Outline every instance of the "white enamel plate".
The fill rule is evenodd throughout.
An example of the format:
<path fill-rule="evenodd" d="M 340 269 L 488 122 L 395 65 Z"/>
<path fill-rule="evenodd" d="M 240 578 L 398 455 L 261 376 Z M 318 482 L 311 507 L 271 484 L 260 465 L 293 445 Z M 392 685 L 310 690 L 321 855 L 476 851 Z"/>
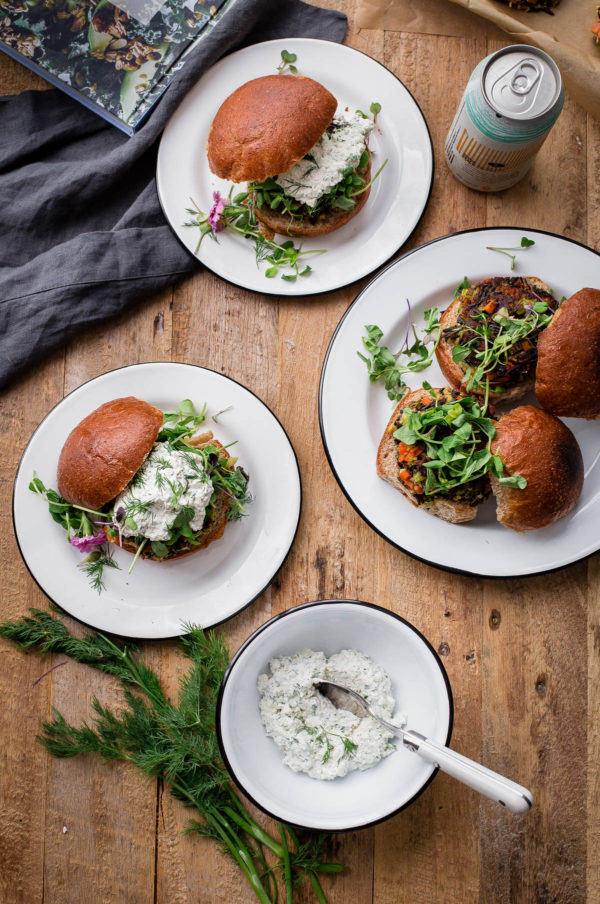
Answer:
<path fill-rule="evenodd" d="M 161 638 L 182 634 L 186 622 L 208 627 L 225 620 L 252 602 L 268 585 L 284 561 L 293 541 L 299 520 L 301 497 L 300 478 L 294 451 L 279 421 L 257 396 L 233 380 L 205 368 L 175 363 L 146 363 L 111 371 L 80 386 L 52 409 L 33 434 L 23 454 L 15 480 L 13 502 L 14 527 L 21 554 L 32 575 L 44 592 L 70 614 L 98 629 L 130 637 Z M 200 429 L 211 430 L 223 444 L 238 441 L 232 452 L 250 476 L 249 489 L 253 497 L 246 517 L 228 524 L 222 538 L 195 554 L 170 562 L 138 560 L 130 576 L 131 555 L 115 546 L 114 555 L 120 569 L 104 568 L 105 590 L 99 594 L 91 588 L 86 574 L 77 565 L 84 557 L 68 543 L 64 529 L 51 519 L 44 501 L 27 488 L 34 470 L 46 486 L 56 489 L 56 469 L 61 448 L 69 432 L 89 413 L 108 400 L 131 395 L 141 398 L 165 411 L 174 410 L 182 399 L 190 398 L 198 411 L 207 402 L 207 419 Z"/>
<path fill-rule="evenodd" d="M 496 522 L 494 498 L 487 500 L 472 523 L 453 525 L 412 506 L 399 492 L 376 475 L 375 464 L 378 445 L 394 406 L 382 385 L 369 382 L 366 366 L 358 356 L 366 324 L 378 324 L 385 334 L 382 342 L 394 352 L 402 346 L 408 326 L 408 297 L 412 311 L 412 321 L 418 332 L 423 325 L 423 312 L 432 306 L 444 310 L 451 302 L 456 287 L 466 275 L 472 284 L 488 276 L 507 275 L 537 276 L 550 286 L 556 298 L 567 297 L 583 287 L 600 287 L 600 255 L 580 244 L 537 230 L 508 228 L 474 230 L 450 235 L 417 248 L 379 274 L 356 299 L 342 319 L 332 339 L 322 371 L 320 394 L 320 416 L 323 441 L 333 472 L 352 505 L 373 528 L 398 548 L 430 564 L 474 575 L 504 577 L 542 573 L 581 559 L 600 549 L 600 423 L 576 419 L 564 420 L 579 441 L 584 460 L 585 480 L 580 502 L 571 514 L 547 528 L 522 534 L 512 532 Z M 425 371 L 406 378 L 411 387 L 419 387 L 424 379 L 434 387 L 446 385 L 436 362 Z M 486 246 L 518 246 L 523 235 L 536 241 L 533 247 L 517 251 L 514 272 L 507 257 L 487 250 Z M 536 404 L 533 395 L 524 402 Z"/>
<path fill-rule="evenodd" d="M 372 187 L 370 197 L 361 212 L 346 225 L 329 235 L 304 241 L 303 249 L 326 249 L 327 253 L 304 258 L 314 271 L 295 282 L 265 277 L 265 263 L 257 267 L 252 244 L 229 230 L 218 235 L 218 243 L 205 236 L 197 256 L 200 262 L 219 276 L 252 291 L 280 295 L 308 295 L 334 290 L 366 276 L 390 258 L 412 233 L 428 202 L 433 172 L 433 153 L 427 125 L 415 100 L 398 78 L 369 56 L 340 44 L 310 39 L 284 39 L 251 46 L 224 58 L 206 73 L 186 97 L 166 127 L 159 149 L 157 168 L 158 195 L 168 222 L 187 249 L 194 254 L 200 232 L 183 224 L 191 218 L 186 209 L 192 206 L 190 198 L 205 212 L 210 208 L 215 189 L 226 195 L 231 184 L 219 179 L 208 170 L 206 147 L 210 125 L 220 105 L 237 87 L 256 77 L 275 74 L 283 48 L 296 54 L 299 73 L 321 82 L 338 99 L 339 107 L 368 112 L 372 101 L 382 104 L 370 141 L 374 173 L 387 158 L 388 163 Z"/>

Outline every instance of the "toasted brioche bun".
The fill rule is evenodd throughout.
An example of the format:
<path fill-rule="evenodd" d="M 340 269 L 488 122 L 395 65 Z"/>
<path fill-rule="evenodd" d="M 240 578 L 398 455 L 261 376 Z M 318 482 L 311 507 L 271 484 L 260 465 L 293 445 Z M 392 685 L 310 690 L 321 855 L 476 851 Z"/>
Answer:
<path fill-rule="evenodd" d="M 460 294 L 443 313 L 440 319 L 442 337 L 436 350 L 436 358 L 444 376 L 450 385 L 456 390 L 467 392 L 464 372 L 460 365 L 452 360 L 452 350 L 456 342 L 443 337 L 443 331 L 457 323 L 461 298 Z M 496 405 L 510 404 L 520 399 L 534 387 L 534 377 L 532 377 L 510 387 L 505 393 L 490 393 L 490 399 Z M 541 280 L 536 277 L 524 277 L 533 287 L 550 293 L 548 286 Z M 483 399 L 485 395 L 484 389 L 468 390 L 469 395 L 476 398 Z M 490 280 L 486 279 L 481 281 L 480 285 Z"/>
<path fill-rule="evenodd" d="M 536 371 L 535 388 L 536 395 L 543 408 L 556 415 L 594 419 L 600 418 L 600 289 L 586 288 L 577 292 L 563 303 L 554 316 L 550 324 L 541 334 L 538 343 L 538 359 Z"/>
<path fill-rule="evenodd" d="M 289 75 L 272 75 L 251 80 L 232 93 L 219 108 L 210 128 L 207 147 L 209 167 L 217 176 L 234 182 L 259 181 L 286 171 L 297 162 L 314 146 L 331 122 L 337 107 L 337 100 L 323 85 L 309 78 Z"/>
<path fill-rule="evenodd" d="M 329 233 L 345 224 L 359 213 L 366 202 L 370 192 L 370 187 L 361 194 L 357 196 L 353 210 L 344 210 L 340 208 L 331 208 L 319 216 L 314 223 L 309 219 L 299 220 L 265 206 L 261 209 L 255 208 L 256 217 L 260 222 L 274 233 L 294 236 L 315 237 Z M 366 166 L 360 169 L 356 173 L 368 183 L 371 177 L 371 162 L 369 153 L 369 160 Z"/>
<path fill-rule="evenodd" d="M 404 495 L 413 505 L 421 507 L 418 502 L 419 496 L 411 491 L 399 477 L 398 454 L 398 444 L 393 436 L 395 421 L 406 407 L 414 407 L 419 400 L 424 396 L 441 390 L 432 390 L 418 389 L 406 394 L 395 409 L 389 421 L 378 448 L 376 463 L 377 472 L 378 476 L 387 481 Z M 455 523 L 460 523 L 472 520 L 477 514 L 477 507 L 463 501 L 456 501 L 440 496 L 433 496 L 429 497 L 426 511 L 448 522 Z"/>
<path fill-rule="evenodd" d="M 154 552 L 150 543 L 146 543 L 141 552 L 139 557 L 159 561 L 169 561 L 189 555 L 205 548 L 212 542 L 221 538 L 227 525 L 230 502 L 228 495 L 222 490 L 213 502 L 213 510 L 209 520 L 195 538 L 199 541 L 196 546 L 184 537 L 180 537 L 178 541 L 170 547 L 166 556 L 157 556 Z M 138 550 L 138 545 L 132 538 L 122 537 L 121 547 L 128 552 L 136 554 Z M 229 455 L 220 442 L 213 439 L 209 443 L 220 450 L 219 454 L 223 457 L 229 459 Z M 119 546 L 119 536 L 112 536 L 104 529 L 108 540 Z"/>
<path fill-rule="evenodd" d="M 575 437 L 562 421 L 537 407 L 526 405 L 516 408 L 501 417 L 496 425 L 497 433 L 491 444 L 492 452 L 500 456 L 509 475 L 521 475 L 528 481 L 525 489 L 501 486 L 496 476 L 490 471 L 492 488 L 497 504 L 497 518 L 503 525 L 516 531 L 525 531 L 545 527 L 567 514 L 575 507 L 581 492 L 584 475 L 582 455 Z"/>
<path fill-rule="evenodd" d="M 60 454 L 57 471 L 58 490 L 61 496 L 70 503 L 97 510 L 114 498 L 127 486 L 149 453 L 163 424 L 163 412 L 151 405 L 133 396 L 113 400 L 102 405 L 81 421 L 68 436 Z"/>

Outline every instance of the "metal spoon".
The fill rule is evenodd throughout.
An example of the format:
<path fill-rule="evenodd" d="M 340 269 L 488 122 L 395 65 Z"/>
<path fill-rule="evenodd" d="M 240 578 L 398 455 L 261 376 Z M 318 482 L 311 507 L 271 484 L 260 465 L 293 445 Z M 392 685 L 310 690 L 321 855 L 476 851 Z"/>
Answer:
<path fill-rule="evenodd" d="M 329 681 L 320 681 L 315 684 L 316 689 L 338 708 L 346 710 L 360 717 L 368 715 L 391 732 L 401 736 L 404 746 L 438 768 L 511 811 L 517 813 L 527 812 L 532 806 L 533 800 L 531 792 L 524 787 L 432 740 L 413 730 L 399 727 L 377 716 L 365 699 L 351 688 Z"/>

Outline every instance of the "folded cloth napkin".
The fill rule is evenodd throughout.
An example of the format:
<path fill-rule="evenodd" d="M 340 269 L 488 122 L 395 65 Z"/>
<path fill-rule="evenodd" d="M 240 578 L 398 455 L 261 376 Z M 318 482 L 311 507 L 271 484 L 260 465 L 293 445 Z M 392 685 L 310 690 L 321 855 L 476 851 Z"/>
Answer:
<path fill-rule="evenodd" d="M 160 134 L 185 94 L 211 65 L 231 50 L 269 39 L 305 37 L 342 41 L 348 24 L 343 13 L 321 9 L 296 0 L 232 0 L 228 11 L 192 52 L 145 125 L 131 138 L 55 88 L 0 99 L 0 387 L 87 325 L 117 315 L 131 304 L 175 282 L 198 265 L 168 227 L 158 201 L 155 180 L 156 155 Z"/>

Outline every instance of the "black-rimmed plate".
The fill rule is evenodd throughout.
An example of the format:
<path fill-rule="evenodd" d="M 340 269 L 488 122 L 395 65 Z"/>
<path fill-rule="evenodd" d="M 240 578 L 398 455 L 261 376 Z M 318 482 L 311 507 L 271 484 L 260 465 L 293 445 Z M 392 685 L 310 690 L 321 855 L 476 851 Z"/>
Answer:
<path fill-rule="evenodd" d="M 224 677 L 219 694 L 216 722 L 218 740 L 226 766 L 241 790 L 268 815 L 291 824 L 319 831 L 346 831 L 376 824 L 400 811 L 413 802 L 432 781 L 438 770 L 397 741 L 395 752 L 371 768 L 329 781 L 317 780 L 284 766 L 282 752 L 264 730 L 259 710 L 258 676 L 268 671 L 269 660 L 308 649 L 330 656 L 344 649 L 356 650 L 371 657 L 390 677 L 397 709 L 406 713 L 408 726 L 448 746 L 453 725 L 453 698 L 445 668 L 429 641 L 410 623 L 398 615 L 373 604 L 352 600 L 327 600 L 302 604 L 273 618 L 257 629 L 235 654 Z"/>
<path fill-rule="evenodd" d="M 52 409 L 33 434 L 21 458 L 14 485 L 13 514 L 16 537 L 24 561 L 40 588 L 67 612 L 98 629 L 137 638 L 162 638 L 182 634 L 186 622 L 209 627 L 226 620 L 248 605 L 268 586 L 285 559 L 296 533 L 301 507 L 300 475 L 294 450 L 279 420 L 255 394 L 230 378 L 202 367 L 169 362 L 134 365 L 105 373 L 77 388 Z M 85 416 L 107 400 L 131 395 L 139 397 L 165 411 L 174 410 L 183 398 L 190 398 L 198 411 L 207 402 L 207 420 L 200 429 L 211 430 L 224 445 L 236 441 L 235 453 L 250 476 L 249 489 L 253 498 L 246 517 L 227 525 L 223 538 L 195 554 L 170 562 L 138 560 L 132 573 L 128 575 L 133 556 L 115 546 L 114 555 L 120 569 L 104 569 L 105 590 L 98 595 L 80 567 L 81 554 L 67 542 L 65 530 L 51 519 L 44 501 L 27 488 L 35 471 L 47 487 L 56 488 L 56 471 L 59 454 L 67 435 Z"/>
<path fill-rule="evenodd" d="M 372 187 L 370 197 L 361 212 L 346 225 L 325 237 L 303 240 L 303 250 L 326 249 L 326 253 L 304 258 L 314 272 L 293 282 L 265 276 L 265 264 L 257 266 L 252 246 L 240 236 L 227 230 L 219 234 L 217 243 L 206 236 L 197 255 L 200 262 L 218 275 L 239 286 L 261 293 L 298 296 L 331 291 L 353 282 L 374 271 L 398 250 L 414 230 L 428 202 L 433 174 L 433 151 L 426 122 L 412 95 L 393 73 L 365 54 L 345 46 L 312 39 L 285 39 L 253 45 L 224 58 L 207 72 L 185 98 L 165 129 L 159 149 L 157 168 L 158 194 L 168 222 L 187 249 L 194 254 L 200 232 L 183 224 L 190 219 L 191 198 L 205 213 L 210 207 L 215 189 L 226 195 L 231 184 L 215 177 L 208 168 L 206 146 L 210 125 L 221 103 L 239 86 L 254 78 L 275 73 L 283 49 L 296 53 L 299 72 L 324 84 L 337 97 L 340 107 L 368 112 L 372 101 L 382 104 L 370 142 L 373 153 L 373 172 L 387 159 L 385 168 Z"/>
<path fill-rule="evenodd" d="M 585 468 L 584 488 L 579 503 L 571 514 L 545 529 L 519 534 L 502 527 L 496 520 L 493 498 L 485 503 L 472 523 L 451 525 L 412 506 L 397 490 L 376 475 L 375 464 L 378 445 L 394 406 L 381 385 L 369 381 L 366 366 L 358 357 L 366 324 L 377 324 L 384 331 L 384 342 L 395 352 L 403 343 L 409 323 L 407 298 L 413 311 L 411 319 L 418 331 L 423 325 L 423 312 L 432 307 L 447 308 L 457 285 L 466 275 L 471 283 L 495 275 L 537 276 L 549 285 L 558 299 L 585 287 L 600 287 L 600 255 L 587 247 L 552 234 L 529 229 L 500 228 L 473 230 L 446 236 L 415 249 L 383 271 L 360 293 L 343 317 L 331 341 L 322 370 L 319 402 L 321 431 L 326 452 L 338 482 L 358 513 L 379 533 L 397 547 L 423 561 L 447 569 L 480 576 L 503 577 L 543 573 L 580 560 L 600 549 L 600 423 L 574 419 L 564 419 L 581 446 Z M 446 385 L 436 362 L 429 369 L 406 380 L 414 388 L 426 380 L 434 387 Z M 532 247 L 517 251 L 514 272 L 508 258 L 486 248 L 519 246 L 523 234 L 536 242 Z"/>

